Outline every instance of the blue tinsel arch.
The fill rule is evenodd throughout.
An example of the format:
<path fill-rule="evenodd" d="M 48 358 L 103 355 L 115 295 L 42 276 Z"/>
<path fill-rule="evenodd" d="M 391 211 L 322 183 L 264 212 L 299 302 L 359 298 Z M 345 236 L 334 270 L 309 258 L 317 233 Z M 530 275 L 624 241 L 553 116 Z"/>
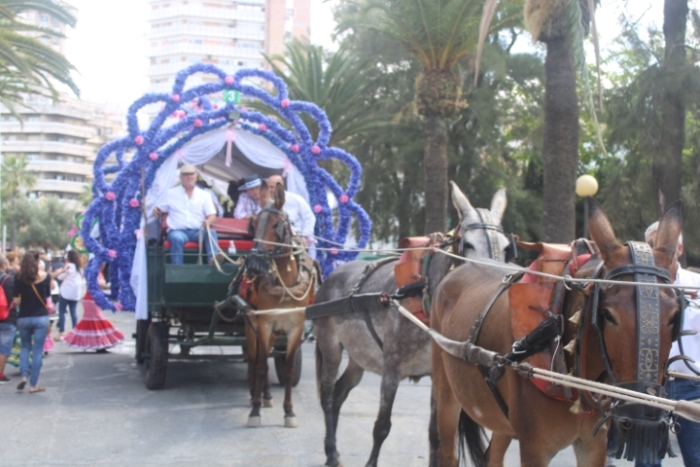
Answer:
<path fill-rule="evenodd" d="M 127 115 L 128 136 L 105 145 L 98 153 L 94 166 L 93 200 L 84 216 L 81 233 L 88 251 L 94 255 L 86 268 L 88 289 L 98 305 L 104 309 L 134 309 L 135 298 L 129 283 L 141 217 L 142 187 L 141 173 L 143 168 L 146 193 L 152 185 L 156 172 L 163 162 L 194 137 L 229 124 L 231 112 L 237 112 L 236 124 L 241 128 L 262 136 L 283 151 L 304 177 L 312 206 L 317 218 L 315 233 L 320 237 L 318 256 L 325 276 L 331 271 L 336 260 L 348 261 L 356 258 L 356 252 L 337 248 L 345 243 L 353 216 L 357 219 L 360 235 L 356 247 L 363 248 L 369 240 L 371 223 L 367 214 L 354 200 L 360 184 L 361 166 L 353 156 L 337 148 L 328 146 L 332 130 L 326 114 L 314 104 L 289 100 L 286 86 L 280 78 L 267 70 L 243 69 L 231 76 L 213 65 L 196 64 L 178 72 L 171 94 L 157 93 L 146 94 L 131 105 Z M 212 105 L 210 97 L 225 90 L 237 90 L 243 97 L 259 99 L 286 120 L 286 126 L 272 118 L 229 102 Z M 318 166 L 318 160 L 336 159 L 348 166 L 350 174 L 347 186 L 342 188 L 328 172 Z M 140 129 L 137 116 L 140 109 L 149 104 L 161 104 L 162 108 L 146 130 Z M 100 288 L 97 281 L 100 264 L 109 262 L 112 287 L 109 298 Z M 216 81 L 184 90 L 187 78 L 196 73 L 207 73 L 218 77 Z M 315 120 L 320 130 L 315 142 L 299 114 L 307 114 Z M 327 190 L 339 200 L 335 219 L 327 200 Z M 247 77 L 266 82 L 264 88 L 273 89 L 271 93 L 258 86 L 243 82 Z M 95 218 L 99 221 L 100 238 L 96 239 L 89 235 Z M 130 151 L 135 151 L 131 161 L 126 163 L 123 155 Z M 106 161 L 114 155 L 118 164 L 105 165 Z M 105 175 L 117 173 L 111 184 L 106 181 Z M 173 123 L 168 119 L 176 114 L 181 118 Z M 116 306 L 110 299 L 119 301 Z"/>

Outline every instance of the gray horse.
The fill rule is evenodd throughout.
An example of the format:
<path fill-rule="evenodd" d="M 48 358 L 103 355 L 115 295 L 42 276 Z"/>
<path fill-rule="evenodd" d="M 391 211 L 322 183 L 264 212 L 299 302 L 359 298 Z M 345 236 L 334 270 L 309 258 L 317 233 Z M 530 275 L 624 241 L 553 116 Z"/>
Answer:
<path fill-rule="evenodd" d="M 336 433 L 340 409 L 352 389 L 359 384 L 365 370 L 382 375 L 379 413 L 373 429 L 374 444 L 366 466 L 376 466 L 380 449 L 391 428 L 391 412 L 399 382 L 406 377 L 417 380 L 431 372 L 430 339 L 426 333 L 400 315 L 397 309 L 392 306 L 383 311 L 373 312 L 369 315 L 362 311 L 349 312 L 314 319 L 314 330 L 317 337 L 316 356 L 316 372 L 318 388 L 326 425 L 325 452 L 327 457 L 326 466 L 334 467 L 341 465 L 336 447 Z M 507 204 L 505 189 L 500 189 L 493 197 L 490 210 L 473 208 L 464 194 L 451 181 L 453 202 L 460 215 L 459 240 L 459 253 L 470 258 L 492 258 L 504 261 L 504 253 L 510 245 L 499 226 Z M 316 295 L 316 304 L 348 297 L 361 279 L 370 261 L 354 261 L 341 266 L 328 276 Z M 394 273 L 395 262 L 377 266 L 370 278 L 355 293 L 363 294 L 377 292 L 393 293 L 397 288 Z M 428 270 L 428 290 L 432 291 L 450 270 L 462 262 L 436 252 L 431 258 Z M 348 353 L 348 364 L 341 378 L 337 378 L 344 348 Z M 436 436 L 431 426 L 431 438 Z M 371 320 L 371 329 L 366 321 Z"/>

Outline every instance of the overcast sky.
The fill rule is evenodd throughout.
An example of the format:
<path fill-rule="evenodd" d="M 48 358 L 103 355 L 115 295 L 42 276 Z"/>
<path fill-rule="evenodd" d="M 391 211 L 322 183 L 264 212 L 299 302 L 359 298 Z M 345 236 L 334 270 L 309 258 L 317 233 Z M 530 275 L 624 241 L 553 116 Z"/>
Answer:
<path fill-rule="evenodd" d="M 76 78 L 84 99 L 100 102 L 118 103 L 125 108 L 145 92 L 147 81 L 146 77 L 148 44 L 145 38 L 147 30 L 147 0 L 68 0 L 78 11 L 78 24 L 76 28 L 68 31 L 67 53 L 70 61 L 76 66 L 80 73 Z M 619 0 L 603 3 L 597 14 L 601 39 L 605 43 L 614 39 L 618 31 L 617 20 L 624 5 L 634 12 L 635 19 L 644 13 L 644 22 L 655 22 L 658 27 L 662 18 L 662 2 L 646 0 Z M 333 0 L 312 0 L 312 14 L 311 39 L 313 43 L 328 45 L 335 24 L 331 12 Z"/>
<path fill-rule="evenodd" d="M 147 84 L 146 72 L 148 43 L 145 38 L 148 26 L 146 0 L 68 0 L 71 5 L 78 9 L 78 23 L 76 28 L 68 31 L 67 54 L 70 61 L 75 65 L 79 72 L 76 79 L 80 89 L 82 98 L 100 103 L 107 102 L 122 104 L 125 108 L 145 92 Z M 328 43 L 334 26 L 331 10 L 331 1 L 312 0 L 312 20 L 311 39 L 314 44 Z"/>

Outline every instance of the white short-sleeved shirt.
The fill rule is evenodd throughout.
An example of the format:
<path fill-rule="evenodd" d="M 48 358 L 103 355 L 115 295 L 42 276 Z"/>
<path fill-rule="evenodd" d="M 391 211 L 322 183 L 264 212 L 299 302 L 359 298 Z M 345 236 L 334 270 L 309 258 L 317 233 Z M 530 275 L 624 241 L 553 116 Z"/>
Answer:
<path fill-rule="evenodd" d="M 698 334 L 691 336 L 686 336 L 682 337 L 683 349 L 686 355 L 695 360 L 694 367 L 700 372 L 700 310 L 690 305 L 685 310 L 683 330 L 695 330 Z M 683 269 L 679 266 L 674 284 L 681 286 L 689 286 L 700 287 L 700 274 Z M 682 373 L 693 375 L 684 362 L 680 361 L 676 361 L 670 365 L 669 369 Z M 678 342 L 674 342 L 670 352 L 669 358 L 680 355 L 680 350 Z M 700 305 L 700 300 L 694 300 L 694 302 Z M 692 292 L 697 292 L 693 288 Z"/>
<path fill-rule="evenodd" d="M 298 235 L 304 237 L 312 237 L 314 233 L 316 218 L 309 205 L 303 197 L 293 192 L 285 191 L 285 202 L 283 209 L 287 214 L 292 225 L 293 231 Z"/>
<path fill-rule="evenodd" d="M 199 229 L 202 225 L 204 221 L 209 215 L 216 214 L 216 209 L 212 200 L 211 195 L 198 187 L 194 187 L 191 197 L 187 195 L 182 185 L 181 185 L 168 190 L 166 199 L 158 208 L 163 212 L 168 213 L 167 224 L 169 230 Z"/>
<path fill-rule="evenodd" d="M 60 288 L 60 296 L 67 300 L 79 300 L 81 297 L 80 292 L 82 281 L 81 273 L 77 271 L 76 266 L 72 263 L 67 263 L 68 270 L 58 275 L 57 278 L 62 281 Z"/>

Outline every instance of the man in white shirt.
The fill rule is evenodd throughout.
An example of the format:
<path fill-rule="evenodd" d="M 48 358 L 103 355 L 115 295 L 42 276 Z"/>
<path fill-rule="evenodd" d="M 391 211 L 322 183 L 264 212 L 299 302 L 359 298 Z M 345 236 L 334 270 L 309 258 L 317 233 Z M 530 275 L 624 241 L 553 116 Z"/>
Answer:
<path fill-rule="evenodd" d="M 168 229 L 167 235 L 170 243 L 171 263 L 176 264 L 183 264 L 183 248 L 185 243 L 192 241 L 198 242 L 200 229 L 204 229 L 216 220 L 216 210 L 210 195 L 195 185 L 197 180 L 196 168 L 192 165 L 183 165 L 180 169 L 180 175 L 181 185 L 172 188 L 168 191 L 166 200 L 152 211 L 157 218 L 162 213 L 169 214 L 166 221 Z M 205 230 L 203 239 L 206 249 L 208 261 L 212 259 L 210 240 Z M 218 240 L 216 231 L 211 230 L 211 240 L 215 245 Z"/>
<path fill-rule="evenodd" d="M 700 314 L 697 307 L 697 289 L 687 289 L 691 294 L 693 303 L 689 303 L 684 312 L 683 330 L 693 330 L 699 333 L 695 335 L 682 337 L 683 349 L 686 355 L 696 361 L 695 365 L 689 363 L 696 371 L 700 371 Z M 681 428 L 677 435 L 685 467 L 700 467 L 700 425 L 678 416 L 677 421 Z M 693 400 L 700 399 L 700 382 L 690 380 L 682 378 L 668 380 L 665 391 L 672 400 Z M 683 269 L 677 260 L 684 253 L 683 238 L 681 233 L 679 240 L 675 264 L 670 267 L 671 278 L 675 276 L 674 284 L 680 287 L 687 286 L 700 287 L 700 274 Z M 645 233 L 645 239 L 653 248 L 658 228 L 658 221 L 650 225 Z M 696 376 L 684 361 L 675 361 L 669 368 L 677 372 Z M 678 342 L 674 342 L 670 352 L 669 359 L 681 354 Z"/>
<path fill-rule="evenodd" d="M 288 216 L 294 233 L 298 236 L 303 238 L 311 257 L 315 259 L 316 256 L 314 232 L 316 218 L 309 205 L 303 197 L 295 193 L 285 191 L 285 202 L 283 209 Z M 277 184 L 281 184 L 285 186 L 283 178 L 279 175 L 272 175 L 267 179 L 267 183 L 270 193 L 274 193 L 275 188 Z"/>

